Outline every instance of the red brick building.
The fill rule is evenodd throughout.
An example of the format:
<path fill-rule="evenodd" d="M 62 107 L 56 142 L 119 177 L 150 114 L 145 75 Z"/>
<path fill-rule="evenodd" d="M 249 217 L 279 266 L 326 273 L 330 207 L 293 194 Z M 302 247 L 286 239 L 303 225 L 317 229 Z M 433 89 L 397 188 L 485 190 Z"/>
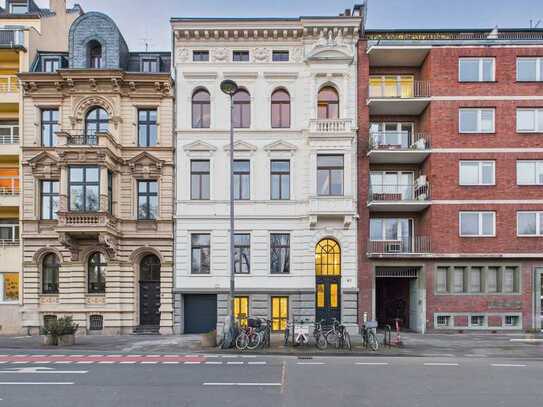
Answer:
<path fill-rule="evenodd" d="M 364 313 L 384 324 L 399 318 L 403 326 L 421 332 L 429 330 L 523 330 L 542 327 L 543 223 L 543 30 L 468 30 L 464 31 L 366 31 L 360 41 L 358 50 L 359 156 L 359 304 L 361 317 Z"/>

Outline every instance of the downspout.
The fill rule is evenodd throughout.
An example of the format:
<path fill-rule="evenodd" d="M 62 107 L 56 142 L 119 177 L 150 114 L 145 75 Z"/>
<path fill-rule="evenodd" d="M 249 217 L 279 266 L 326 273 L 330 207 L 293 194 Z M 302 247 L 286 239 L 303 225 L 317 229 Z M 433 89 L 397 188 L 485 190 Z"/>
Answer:
<path fill-rule="evenodd" d="M 176 68 L 175 55 L 176 57 L 175 46 L 175 33 L 172 26 L 171 35 L 171 76 L 173 80 L 173 92 L 172 115 L 173 113 L 172 134 L 173 160 L 173 178 L 174 180 L 173 185 L 172 218 L 173 248 L 172 259 L 173 285 L 172 290 L 173 304 L 173 320 L 174 326 L 172 327 L 174 332 L 176 323 L 175 316 L 175 303 L 176 299 L 175 295 L 176 281 L 176 265 L 177 241 L 176 237 L 177 225 L 177 210 L 176 212 L 177 204 L 177 156 L 176 152 L 177 140 L 177 97 Z M 179 334 L 182 328 L 179 325 Z"/>

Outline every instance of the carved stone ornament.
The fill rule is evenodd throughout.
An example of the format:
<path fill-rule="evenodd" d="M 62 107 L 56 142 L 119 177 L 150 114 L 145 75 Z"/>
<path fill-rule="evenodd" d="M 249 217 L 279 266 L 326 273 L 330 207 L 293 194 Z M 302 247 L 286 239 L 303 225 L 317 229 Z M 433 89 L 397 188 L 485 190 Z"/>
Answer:
<path fill-rule="evenodd" d="M 158 177 L 162 174 L 162 170 L 164 163 L 163 161 L 146 152 L 144 152 L 126 161 L 134 177 Z"/>
<path fill-rule="evenodd" d="M 270 58 L 270 53 L 269 49 L 265 48 L 256 48 L 254 51 L 254 57 L 256 62 L 269 62 Z"/>
<path fill-rule="evenodd" d="M 104 305 L 106 300 L 105 296 L 101 295 L 91 295 L 93 296 L 88 296 L 86 297 L 86 301 L 87 305 Z"/>
<path fill-rule="evenodd" d="M 294 48 L 291 53 L 291 58 L 293 62 L 298 63 L 302 61 L 303 59 L 303 49 L 300 47 L 296 48 Z"/>
<path fill-rule="evenodd" d="M 76 240 L 75 240 L 65 232 L 60 232 L 62 233 L 58 233 L 58 239 L 60 243 L 68 249 L 70 250 L 71 256 L 71 260 L 74 261 L 79 261 L 79 256 L 80 248 Z"/>
<path fill-rule="evenodd" d="M 188 61 L 189 57 L 189 50 L 186 48 L 181 48 L 177 50 L 177 54 L 176 57 L 179 62 L 184 62 Z"/>
<path fill-rule="evenodd" d="M 117 253 L 118 247 L 118 243 L 117 239 L 109 234 L 105 233 L 100 233 L 99 236 L 99 242 L 104 248 L 110 260 L 116 259 L 115 258 Z"/>
<path fill-rule="evenodd" d="M 226 48 L 219 48 L 213 50 L 213 58 L 215 62 L 224 62 L 226 61 L 228 56 L 228 52 Z"/>

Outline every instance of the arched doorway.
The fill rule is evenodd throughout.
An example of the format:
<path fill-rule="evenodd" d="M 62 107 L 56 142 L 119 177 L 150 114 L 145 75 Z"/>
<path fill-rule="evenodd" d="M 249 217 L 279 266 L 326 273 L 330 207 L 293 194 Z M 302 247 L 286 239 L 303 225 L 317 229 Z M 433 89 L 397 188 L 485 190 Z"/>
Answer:
<path fill-rule="evenodd" d="M 341 321 L 341 249 L 339 245 L 335 240 L 326 238 L 320 241 L 315 248 L 316 295 L 316 321 L 335 319 Z"/>
<path fill-rule="evenodd" d="M 154 253 L 143 257 L 140 262 L 140 276 L 139 280 L 140 304 L 140 326 L 160 326 L 160 270 L 161 266 L 159 258 Z"/>

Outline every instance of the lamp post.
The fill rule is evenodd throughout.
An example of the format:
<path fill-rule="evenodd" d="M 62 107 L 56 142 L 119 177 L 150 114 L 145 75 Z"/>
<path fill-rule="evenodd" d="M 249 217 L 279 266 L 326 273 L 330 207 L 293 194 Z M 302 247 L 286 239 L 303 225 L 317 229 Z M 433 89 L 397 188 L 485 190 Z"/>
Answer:
<path fill-rule="evenodd" d="M 229 348 L 234 345 L 235 337 L 234 294 L 235 289 L 234 236 L 235 232 L 234 225 L 234 173 L 233 169 L 234 159 L 234 141 L 233 118 L 233 95 L 238 91 L 238 85 L 232 80 L 227 79 L 221 82 L 220 87 L 222 92 L 229 96 L 230 100 L 230 187 L 229 207 L 230 211 L 230 277 L 229 300 L 229 329 L 225 332 L 223 344 L 223 348 Z"/>

